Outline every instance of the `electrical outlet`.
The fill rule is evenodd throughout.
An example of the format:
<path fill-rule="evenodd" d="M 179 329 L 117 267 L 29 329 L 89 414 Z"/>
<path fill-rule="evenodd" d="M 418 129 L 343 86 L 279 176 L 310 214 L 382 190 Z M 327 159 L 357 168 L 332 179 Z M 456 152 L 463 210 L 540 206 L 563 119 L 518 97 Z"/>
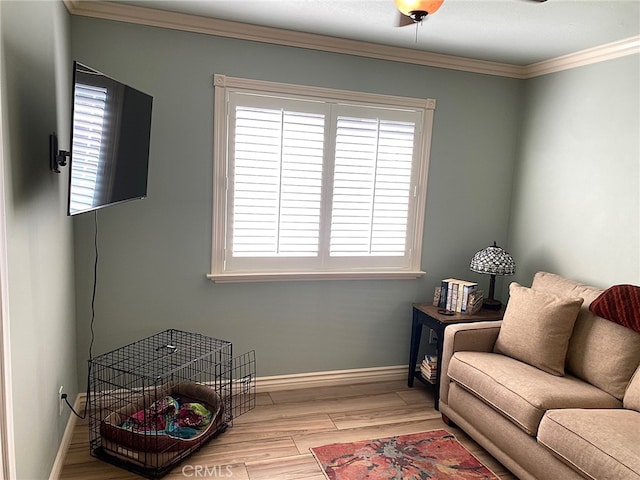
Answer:
<path fill-rule="evenodd" d="M 59 388 L 58 394 L 59 410 L 59 416 L 61 416 L 63 412 L 64 406 L 64 402 L 63 393 L 64 387 L 61 385 Z"/>
<path fill-rule="evenodd" d="M 436 344 L 437 342 L 437 335 L 435 331 L 431 329 L 430 328 L 429 340 L 429 344 Z"/>

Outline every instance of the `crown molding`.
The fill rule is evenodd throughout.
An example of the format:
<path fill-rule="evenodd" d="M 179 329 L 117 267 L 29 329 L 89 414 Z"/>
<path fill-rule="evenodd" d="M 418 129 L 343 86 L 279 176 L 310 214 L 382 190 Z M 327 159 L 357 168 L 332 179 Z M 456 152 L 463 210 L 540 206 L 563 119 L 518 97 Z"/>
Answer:
<path fill-rule="evenodd" d="M 524 78 L 523 67 L 514 65 L 439 54 L 423 51 L 321 35 L 247 24 L 193 15 L 165 11 L 130 5 L 96 1 L 78 0 L 63 0 L 68 11 L 73 15 L 84 16 L 217 36 L 345 54 L 470 72 L 517 78 Z"/>
<path fill-rule="evenodd" d="M 640 36 L 634 37 L 525 66 L 480 60 L 347 39 L 223 20 L 207 17 L 172 12 L 118 3 L 87 0 L 62 0 L 70 14 L 216 36 L 351 55 L 394 61 L 425 66 L 520 79 L 526 79 L 633 54 L 640 53 Z"/>
<path fill-rule="evenodd" d="M 525 66 L 524 78 L 530 78 L 601 62 L 633 54 L 640 54 L 640 35 L 588 49 L 583 50 L 570 54 Z"/>

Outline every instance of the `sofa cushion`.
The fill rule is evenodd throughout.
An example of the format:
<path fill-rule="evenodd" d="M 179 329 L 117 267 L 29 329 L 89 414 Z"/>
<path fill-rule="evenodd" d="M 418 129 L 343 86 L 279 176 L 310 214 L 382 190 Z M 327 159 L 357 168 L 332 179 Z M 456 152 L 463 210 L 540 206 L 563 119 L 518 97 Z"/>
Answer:
<path fill-rule="evenodd" d="M 640 412 L 640 366 L 635 373 L 626 391 L 624 396 L 623 401 L 624 408 L 631 409 Z"/>
<path fill-rule="evenodd" d="M 623 405 L 621 401 L 595 387 L 572 376 L 554 376 L 527 364 L 506 356 L 494 353 L 465 351 L 455 353 L 450 361 L 448 372 L 449 378 L 497 410 L 531 436 L 535 436 L 541 419 L 547 410 L 555 408 L 619 408 Z"/>
<path fill-rule="evenodd" d="M 637 332 L 640 332 L 640 287 L 633 285 L 623 284 L 625 285 L 615 285 L 607 289 L 592 302 L 589 306 L 590 311 L 601 317 L 624 326 Z"/>
<path fill-rule="evenodd" d="M 567 353 L 565 371 L 598 387 L 618 398 L 622 399 L 630 379 L 640 362 L 640 334 L 597 316 L 588 310 L 591 302 L 601 294 L 604 290 L 576 282 L 548 272 L 537 272 L 534 278 L 531 288 L 570 297 L 578 296 L 585 299 L 574 326 Z"/>
<path fill-rule="evenodd" d="M 588 478 L 619 480 L 640 480 L 640 413 L 623 409 L 590 410 L 580 409 L 565 409 L 548 411 L 541 422 L 538 434 L 538 442 L 557 455 Z"/>
<path fill-rule="evenodd" d="M 563 375 L 566 355 L 569 341 L 578 313 L 583 302 L 582 298 L 564 298 L 551 293 L 534 290 L 512 282 L 509 289 L 510 297 L 505 312 L 501 329 L 495 344 L 494 351 L 517 359 L 555 375 Z"/>

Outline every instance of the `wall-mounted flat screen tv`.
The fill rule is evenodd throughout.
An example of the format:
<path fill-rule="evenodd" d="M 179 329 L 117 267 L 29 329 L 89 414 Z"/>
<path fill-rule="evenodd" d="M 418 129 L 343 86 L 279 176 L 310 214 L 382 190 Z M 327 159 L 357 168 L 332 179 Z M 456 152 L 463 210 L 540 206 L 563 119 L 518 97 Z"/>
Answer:
<path fill-rule="evenodd" d="M 152 104 L 153 100 L 151 96 L 111 78 L 85 65 L 74 61 L 73 74 L 73 98 L 69 184 L 68 215 L 74 215 L 135 199 L 145 198 L 147 193 Z"/>

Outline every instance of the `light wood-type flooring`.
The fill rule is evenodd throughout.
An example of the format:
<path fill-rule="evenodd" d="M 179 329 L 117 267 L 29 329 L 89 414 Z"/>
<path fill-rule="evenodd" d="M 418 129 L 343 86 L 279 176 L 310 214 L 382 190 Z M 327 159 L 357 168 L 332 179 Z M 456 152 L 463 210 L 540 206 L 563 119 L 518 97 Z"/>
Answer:
<path fill-rule="evenodd" d="M 310 452 L 309 447 L 327 444 L 379 438 L 438 429 L 447 429 L 477 457 L 503 480 L 518 480 L 459 429 L 446 426 L 441 419 L 440 413 L 434 409 L 432 395 L 425 386 L 419 385 L 409 389 L 404 381 L 390 381 L 348 386 L 301 389 L 258 394 L 256 409 L 235 419 L 233 426 L 175 467 L 164 478 L 168 480 L 191 478 L 230 478 L 234 480 L 325 480 L 324 475 Z M 87 420 L 78 420 L 60 477 L 64 480 L 86 480 L 137 479 L 141 477 L 92 457 L 89 453 Z"/>

